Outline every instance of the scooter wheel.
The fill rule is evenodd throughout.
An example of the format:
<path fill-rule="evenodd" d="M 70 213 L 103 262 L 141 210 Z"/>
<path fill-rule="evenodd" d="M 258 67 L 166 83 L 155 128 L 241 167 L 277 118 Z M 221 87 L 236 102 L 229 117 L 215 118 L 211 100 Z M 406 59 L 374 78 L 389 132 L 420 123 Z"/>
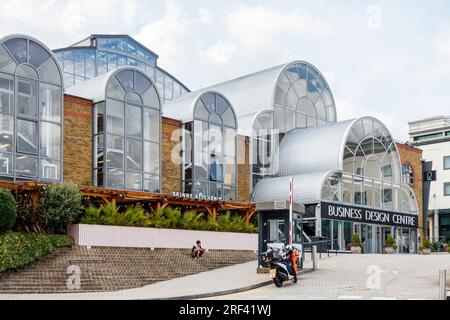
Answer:
<path fill-rule="evenodd" d="M 276 277 L 273 279 L 275 286 L 279 288 L 283 286 L 283 281 L 277 277 Z"/>

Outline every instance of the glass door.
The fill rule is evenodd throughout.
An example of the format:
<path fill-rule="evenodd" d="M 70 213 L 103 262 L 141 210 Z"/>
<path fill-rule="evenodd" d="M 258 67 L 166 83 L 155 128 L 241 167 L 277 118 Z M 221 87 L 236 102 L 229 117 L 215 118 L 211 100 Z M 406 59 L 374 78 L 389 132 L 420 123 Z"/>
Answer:
<path fill-rule="evenodd" d="M 401 252 L 404 253 L 410 253 L 410 236 L 409 229 L 403 228 L 402 227 L 401 244 Z"/>

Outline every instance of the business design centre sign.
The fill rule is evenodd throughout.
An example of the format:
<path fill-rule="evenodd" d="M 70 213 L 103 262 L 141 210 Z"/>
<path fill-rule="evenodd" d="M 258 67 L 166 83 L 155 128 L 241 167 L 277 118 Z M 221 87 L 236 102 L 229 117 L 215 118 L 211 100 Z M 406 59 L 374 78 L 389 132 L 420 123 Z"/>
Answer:
<path fill-rule="evenodd" d="M 335 203 L 321 202 L 321 215 L 322 219 L 327 219 L 347 221 L 369 224 L 374 224 L 388 226 L 411 228 L 418 228 L 418 216 L 416 215 L 402 213 L 368 208 L 352 206 Z"/>

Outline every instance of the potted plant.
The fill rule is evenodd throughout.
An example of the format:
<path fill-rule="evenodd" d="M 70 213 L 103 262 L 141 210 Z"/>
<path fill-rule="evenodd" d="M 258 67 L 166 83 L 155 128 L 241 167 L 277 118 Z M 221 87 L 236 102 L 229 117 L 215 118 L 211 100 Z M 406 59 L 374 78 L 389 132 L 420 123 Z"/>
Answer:
<path fill-rule="evenodd" d="M 431 253 L 432 245 L 428 237 L 426 238 L 425 238 L 422 245 L 421 246 L 421 251 L 423 255 L 430 255 Z"/>
<path fill-rule="evenodd" d="M 397 246 L 392 236 L 393 235 L 388 235 L 385 245 L 385 253 L 388 254 L 393 254 L 396 249 Z M 394 247 L 395 245 L 395 249 Z"/>
<path fill-rule="evenodd" d="M 350 248 L 352 253 L 357 254 L 361 254 L 362 248 L 362 244 L 358 234 L 356 232 L 353 236 L 351 244 L 351 248 Z"/>

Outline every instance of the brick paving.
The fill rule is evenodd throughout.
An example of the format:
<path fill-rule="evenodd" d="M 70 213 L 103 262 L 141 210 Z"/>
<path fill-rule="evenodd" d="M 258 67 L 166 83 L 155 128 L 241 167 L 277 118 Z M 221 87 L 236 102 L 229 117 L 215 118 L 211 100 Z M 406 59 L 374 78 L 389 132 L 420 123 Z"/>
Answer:
<path fill-rule="evenodd" d="M 337 300 L 372 300 L 393 299 L 397 300 L 418 299 L 438 299 L 439 291 L 439 269 L 447 269 L 447 286 L 450 290 L 450 254 L 434 254 L 429 256 L 417 255 L 341 255 L 318 261 L 318 270 L 313 273 L 302 275 L 297 285 L 287 284 L 280 289 L 272 285 L 242 293 L 219 297 L 221 299 L 255 299 L 262 300 L 266 299 Z M 371 276 L 373 271 L 380 276 L 379 287 L 375 277 Z"/>

